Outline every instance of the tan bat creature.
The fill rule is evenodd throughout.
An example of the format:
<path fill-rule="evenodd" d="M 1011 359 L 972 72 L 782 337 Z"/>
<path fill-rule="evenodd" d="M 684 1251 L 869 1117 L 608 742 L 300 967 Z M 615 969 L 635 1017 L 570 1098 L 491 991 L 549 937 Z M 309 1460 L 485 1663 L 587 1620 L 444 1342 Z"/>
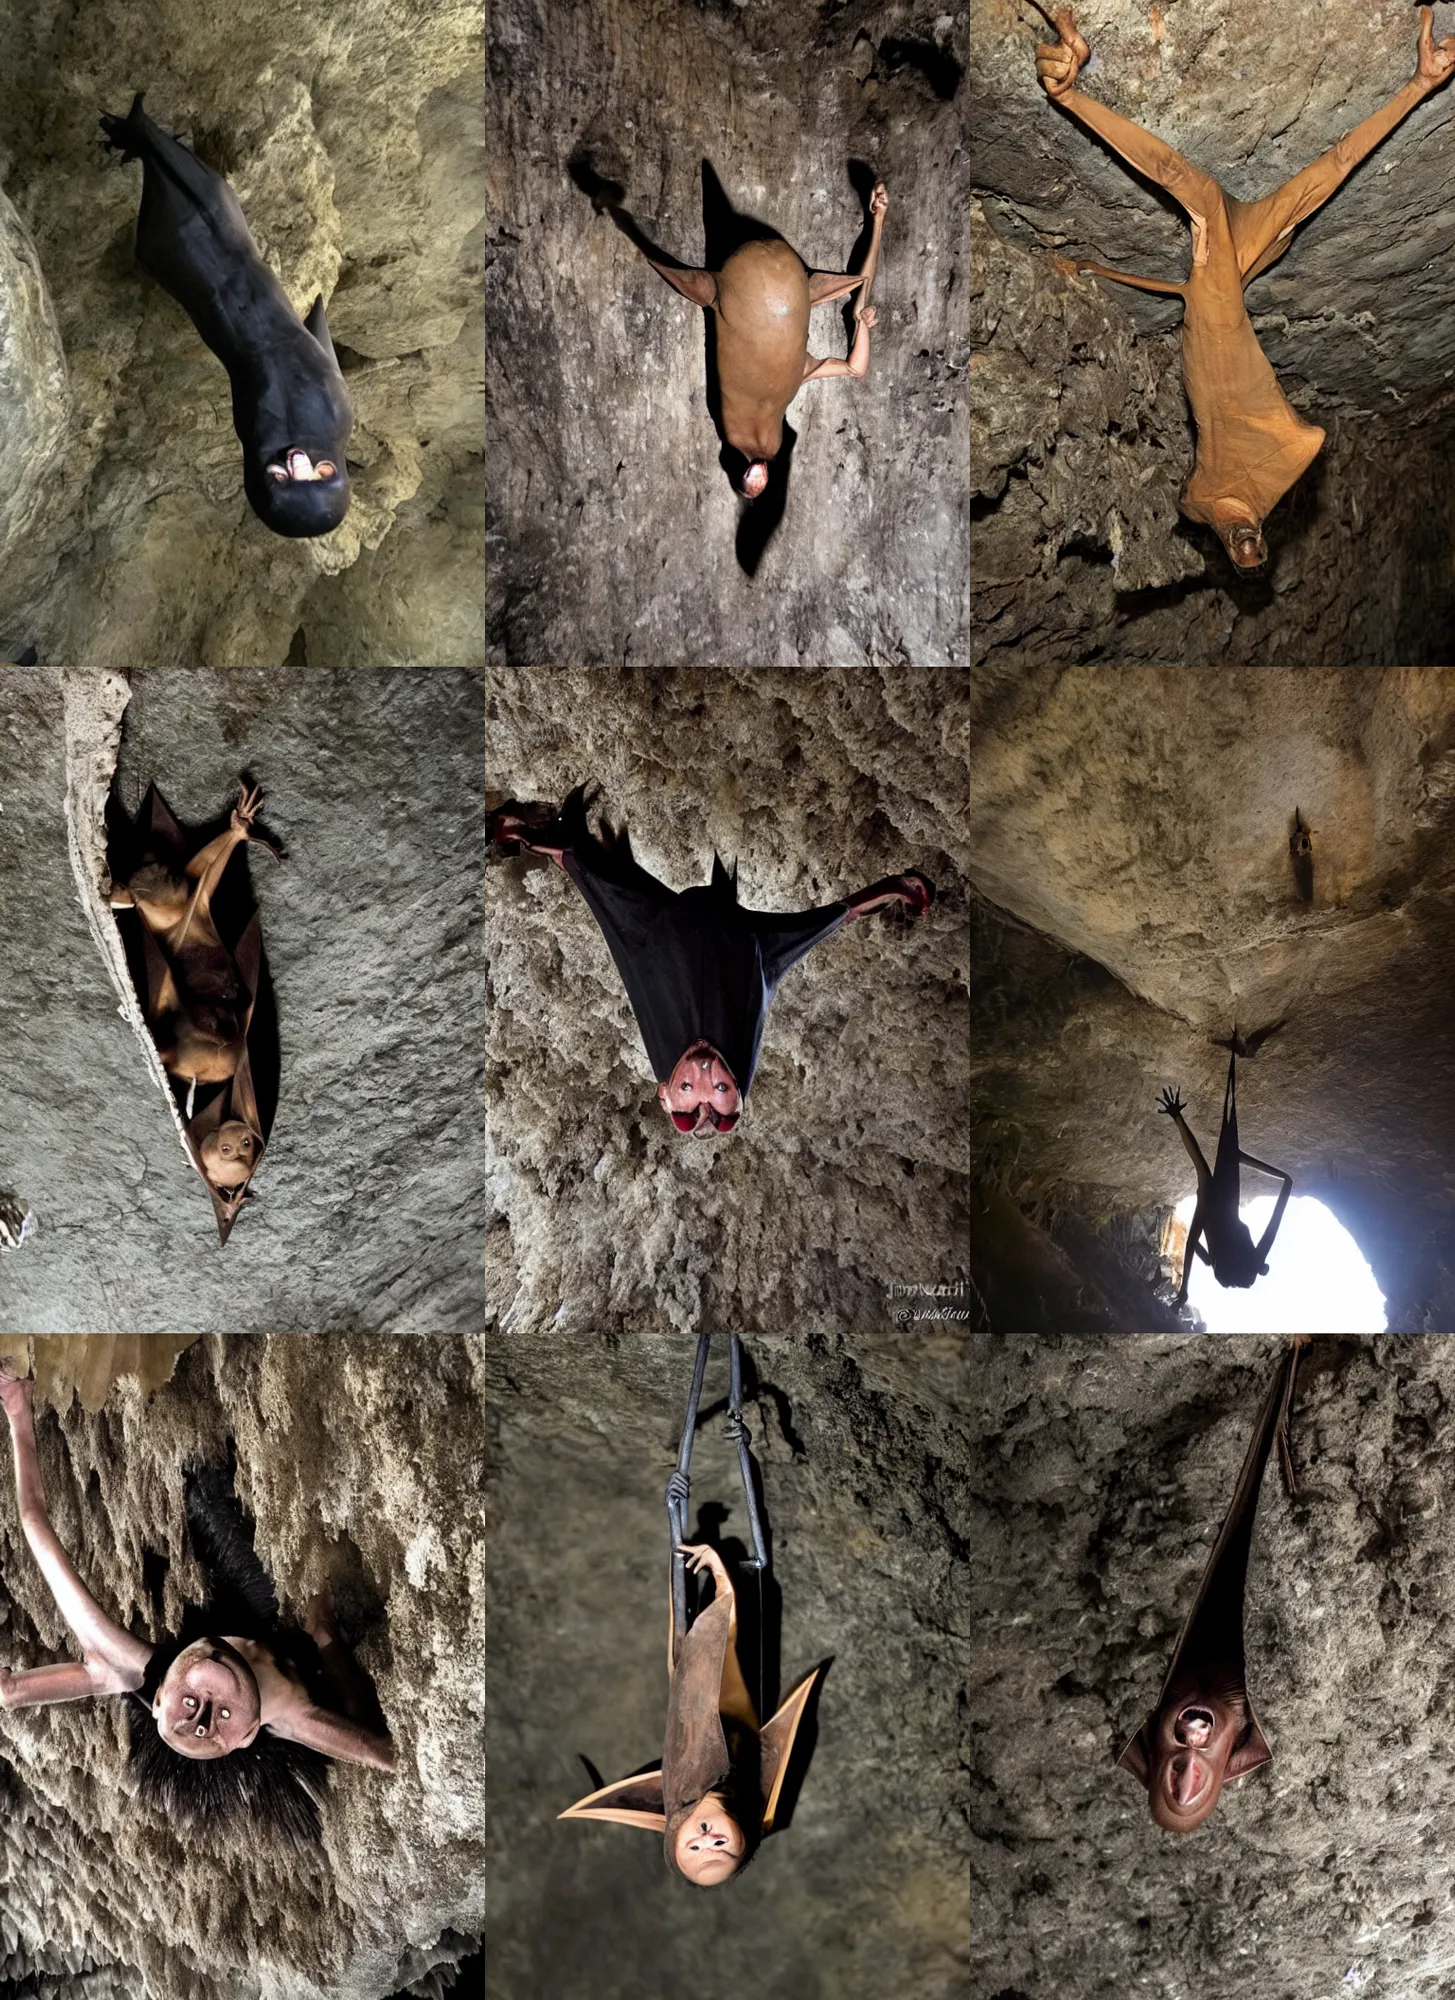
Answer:
<path fill-rule="evenodd" d="M 878 317 L 868 302 L 879 254 L 888 194 L 882 182 L 875 185 L 869 201 L 873 232 L 862 272 L 855 275 L 810 270 L 780 237 L 751 240 L 732 252 L 719 272 L 680 267 L 648 257 L 654 269 L 685 297 L 716 316 L 716 352 L 722 428 L 726 441 L 748 461 L 740 486 L 747 498 L 758 498 L 768 485 L 769 465 L 782 447 L 784 414 L 805 381 L 868 374 L 869 331 Z M 845 296 L 857 288 L 856 333 L 848 360 L 817 359 L 808 352 L 810 309 Z"/>
<path fill-rule="evenodd" d="M 1424 99 L 1455 73 L 1455 36 L 1432 42 L 1432 7 L 1423 6 L 1416 74 L 1385 105 L 1356 126 L 1312 164 L 1257 202 L 1243 202 L 1157 137 L 1073 87 L 1090 52 L 1069 6 L 1055 14 L 1059 43 L 1037 45 L 1037 73 L 1049 97 L 1171 194 L 1188 215 L 1192 233 L 1192 269 L 1182 284 L 1144 278 L 1080 260 L 1055 259 L 1060 269 L 1099 276 L 1184 300 L 1183 373 L 1197 432 L 1196 465 L 1179 498 L 1182 513 L 1215 529 L 1239 568 L 1255 568 L 1267 559 L 1263 521 L 1318 455 L 1326 433 L 1299 417 L 1287 401 L 1261 348 L 1242 299 L 1246 285 L 1286 253 L 1295 229 L 1331 197 L 1353 169 Z"/>

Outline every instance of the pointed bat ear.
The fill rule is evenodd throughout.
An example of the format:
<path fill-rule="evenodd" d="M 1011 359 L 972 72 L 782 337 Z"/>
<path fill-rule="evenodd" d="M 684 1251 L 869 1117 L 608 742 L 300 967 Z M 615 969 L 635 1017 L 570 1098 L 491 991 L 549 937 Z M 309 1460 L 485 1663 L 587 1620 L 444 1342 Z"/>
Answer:
<path fill-rule="evenodd" d="M 1224 1781 L 1229 1782 L 1244 1776 L 1272 1761 L 1272 1753 L 1258 1723 L 1253 1719 L 1248 1738 L 1231 1755 L 1225 1768 Z"/>
<path fill-rule="evenodd" d="M 661 1833 L 665 1831 L 666 1824 L 661 1771 L 657 1770 L 620 1780 L 588 1795 L 558 1815 L 558 1819 L 588 1818 L 641 1827 Z"/>
<path fill-rule="evenodd" d="M 1144 1787 L 1150 1790 L 1147 1751 L 1149 1735 L 1153 1718 L 1149 1716 L 1128 1741 L 1116 1759 L 1117 1766 L 1131 1772 Z"/>
<path fill-rule="evenodd" d="M 652 266 L 668 283 L 695 304 L 705 309 L 713 307 L 717 304 L 717 279 L 714 273 L 699 269 L 670 266 L 648 259 Z"/>
<path fill-rule="evenodd" d="M 846 296 L 862 284 L 864 276 L 815 271 L 809 274 L 809 291 L 811 307 Z"/>
<path fill-rule="evenodd" d="M 795 1738 L 812 1692 L 826 1670 L 826 1666 L 819 1666 L 797 1685 L 760 1733 L 760 1765 L 763 1802 L 763 1832 L 765 1836 L 772 1831 L 781 1793 L 790 1762 Z"/>
<path fill-rule="evenodd" d="M 326 317 L 322 294 L 317 296 L 304 322 L 306 329 L 337 366 L 337 359 Z"/>

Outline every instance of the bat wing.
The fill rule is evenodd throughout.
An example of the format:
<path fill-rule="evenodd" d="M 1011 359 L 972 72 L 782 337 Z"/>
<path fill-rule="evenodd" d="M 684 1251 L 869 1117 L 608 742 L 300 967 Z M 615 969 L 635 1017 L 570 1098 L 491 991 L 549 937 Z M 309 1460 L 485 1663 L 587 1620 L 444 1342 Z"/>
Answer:
<path fill-rule="evenodd" d="M 864 274 L 852 274 L 815 271 L 808 275 L 810 307 L 819 305 L 847 295 L 863 283 Z"/>
<path fill-rule="evenodd" d="M 654 269 L 676 290 L 695 304 L 706 309 L 716 305 L 718 294 L 716 274 L 702 269 L 674 266 L 648 259 Z"/>
<path fill-rule="evenodd" d="M 763 1830 L 765 1834 L 772 1831 L 781 1793 L 790 1762 L 795 1739 L 812 1693 L 826 1669 L 821 1666 L 816 1668 L 797 1685 L 760 1733 L 760 1771 L 764 1805 Z"/>
<path fill-rule="evenodd" d="M 589 1794 L 558 1815 L 557 1819 L 588 1818 L 641 1827 L 658 1832 L 666 1831 L 666 1818 L 661 1770 L 657 1769 L 617 1781 Z"/>
<path fill-rule="evenodd" d="M 305 327 L 337 368 L 337 359 L 326 317 L 322 293 L 317 296 L 304 322 Z"/>
<path fill-rule="evenodd" d="M 181 828 L 153 782 L 148 788 L 139 813 L 139 822 L 145 842 L 159 853 L 166 851 L 180 853 L 185 845 Z"/>

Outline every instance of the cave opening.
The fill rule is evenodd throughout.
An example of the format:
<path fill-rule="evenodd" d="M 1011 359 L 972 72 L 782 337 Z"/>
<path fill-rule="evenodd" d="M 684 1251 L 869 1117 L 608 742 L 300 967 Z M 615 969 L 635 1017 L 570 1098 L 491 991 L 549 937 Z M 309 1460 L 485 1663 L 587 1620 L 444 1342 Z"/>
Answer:
<path fill-rule="evenodd" d="M 1250 1290 L 1224 1289 L 1200 1258 L 1195 1258 L 1188 1283 L 1188 1301 L 1211 1333 L 1366 1333 L 1387 1331 L 1386 1301 L 1355 1238 L 1322 1202 L 1311 1196 L 1294 1196 L 1289 1200 L 1280 1230 L 1268 1257 L 1268 1271 Z M 1190 1193 L 1176 1208 L 1166 1248 L 1173 1269 L 1179 1271 L 1195 1199 Z M 1273 1214 L 1275 1196 L 1253 1198 L 1239 1208 L 1240 1216 L 1257 1242 Z"/>

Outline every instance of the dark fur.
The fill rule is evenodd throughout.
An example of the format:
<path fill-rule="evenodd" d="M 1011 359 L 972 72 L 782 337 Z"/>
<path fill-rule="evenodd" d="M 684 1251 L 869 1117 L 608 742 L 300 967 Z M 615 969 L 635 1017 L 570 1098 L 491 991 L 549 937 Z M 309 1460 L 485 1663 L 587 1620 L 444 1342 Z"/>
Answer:
<path fill-rule="evenodd" d="M 280 1666 L 302 1681 L 316 1701 L 327 1702 L 322 1666 L 311 1639 L 280 1623 L 274 1586 L 254 1552 L 251 1536 L 231 1491 L 231 1472 L 212 1468 L 187 1475 L 186 1502 L 189 1536 L 207 1582 L 207 1603 L 185 1609 L 180 1634 L 161 1640 L 153 1653 L 142 1685 L 128 1706 L 129 1763 L 139 1796 L 179 1830 L 192 1834 L 247 1825 L 280 1842 L 307 1850 L 321 1839 L 320 1805 L 326 1792 L 328 1760 L 320 1753 L 260 1730 L 252 1745 L 212 1761 L 186 1759 L 158 1736 L 150 1708 L 166 1672 L 184 1648 L 198 1638 L 247 1637 L 267 1645 Z"/>
<path fill-rule="evenodd" d="M 227 182 L 145 114 L 140 92 L 125 117 L 104 114 L 101 121 L 107 144 L 126 161 L 141 158 L 145 174 L 137 232 L 137 261 L 184 307 L 205 343 L 223 363 L 231 382 L 235 430 L 243 447 L 244 489 L 253 509 L 271 530 L 286 537 L 312 537 L 330 532 L 345 518 L 350 497 L 345 451 L 354 415 L 319 298 L 304 322 L 256 248 L 236 197 Z M 265 471 L 291 446 L 335 463 L 336 475 L 328 481 L 278 484 Z"/>

